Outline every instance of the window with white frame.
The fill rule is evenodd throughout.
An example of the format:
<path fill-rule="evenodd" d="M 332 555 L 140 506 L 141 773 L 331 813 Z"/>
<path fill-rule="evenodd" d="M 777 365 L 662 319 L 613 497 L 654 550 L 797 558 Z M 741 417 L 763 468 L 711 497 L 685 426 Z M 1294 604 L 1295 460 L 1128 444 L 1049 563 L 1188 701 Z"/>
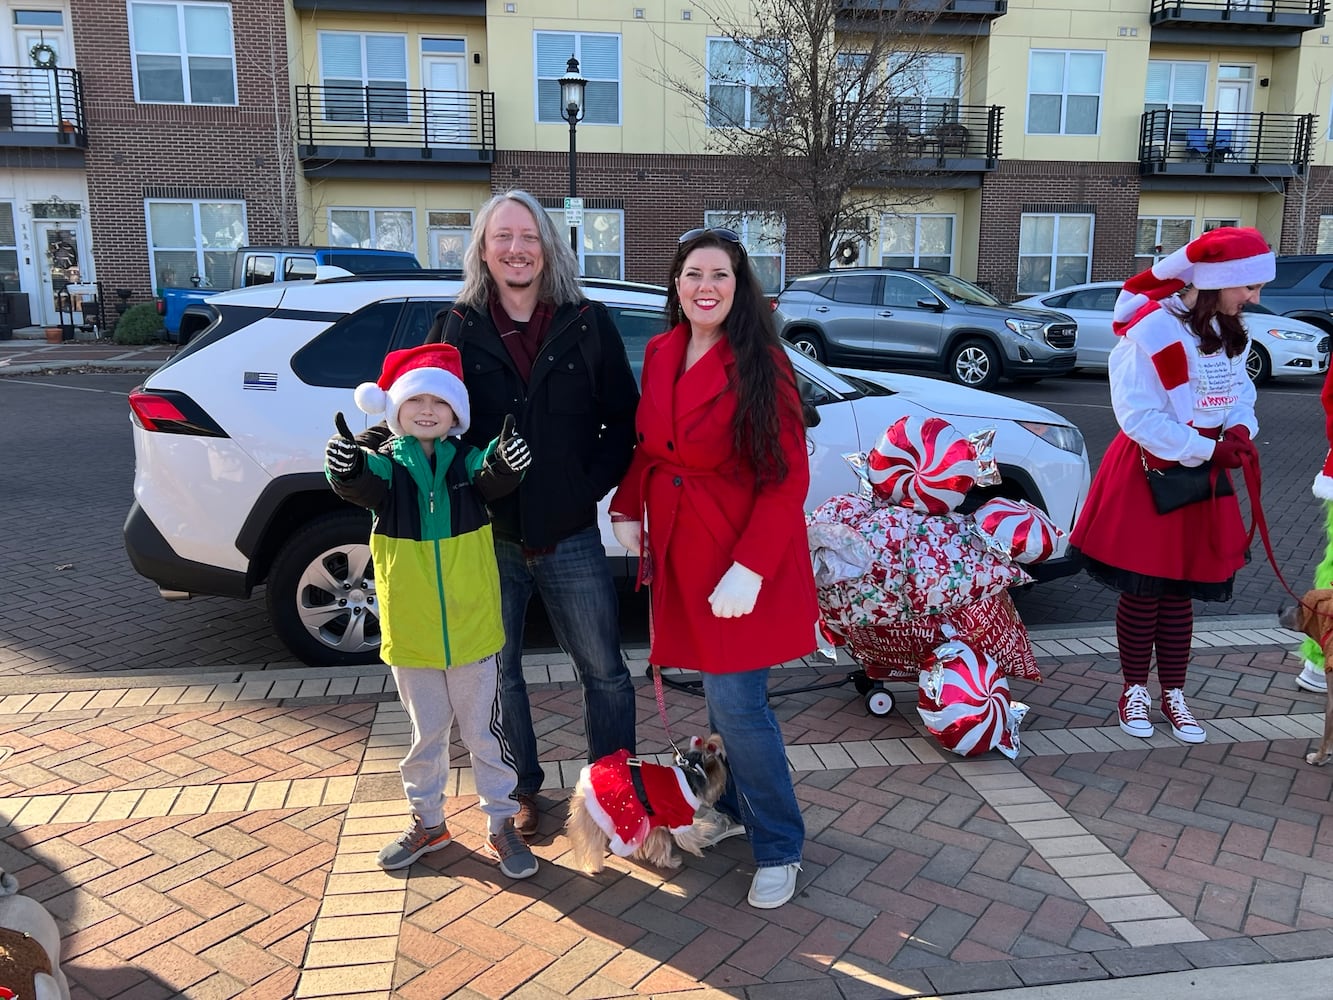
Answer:
<path fill-rule="evenodd" d="M 1036 294 L 1087 282 L 1089 278 L 1093 236 L 1093 216 L 1089 214 L 1025 214 L 1021 215 L 1018 278 L 1018 291 L 1020 295 Z"/>
<path fill-rule="evenodd" d="M 467 210 L 441 210 L 427 212 L 429 267 L 462 270 L 465 252 L 471 241 L 472 212 Z"/>
<path fill-rule="evenodd" d="M 416 252 L 415 221 L 413 210 L 400 208 L 362 208 L 340 207 L 328 209 L 328 228 L 330 245 L 337 246 Z"/>
<path fill-rule="evenodd" d="M 1186 217 L 1139 217 L 1137 221 L 1135 252 L 1135 267 L 1136 273 L 1150 267 L 1159 260 L 1188 243 L 1192 236 L 1193 219 Z"/>
<path fill-rule="evenodd" d="M 0 202 L 0 287 L 7 291 L 19 291 L 18 254 L 16 234 L 14 202 Z"/>
<path fill-rule="evenodd" d="M 227 288 L 231 285 L 236 250 L 247 243 L 247 223 L 244 201 L 166 200 L 150 199 L 145 202 L 151 271 L 155 288 L 190 285 L 198 275 L 200 287 Z"/>
<path fill-rule="evenodd" d="M 912 55 L 894 54 L 889 61 L 889 70 L 893 80 L 891 90 L 894 96 L 889 111 L 889 122 L 894 125 L 903 125 L 912 133 L 926 133 L 944 123 L 957 121 L 962 84 L 963 56 L 950 54 Z"/>
<path fill-rule="evenodd" d="M 707 125 L 714 128 L 737 127 L 761 128 L 767 125 L 778 103 L 785 76 L 786 46 L 780 41 L 754 41 L 749 51 L 735 40 L 724 38 L 709 38 L 707 42 Z"/>
<path fill-rule="evenodd" d="M 580 124 L 605 125 L 621 125 L 621 37 L 615 34 L 556 32 L 534 32 L 536 63 L 536 105 L 538 122 L 555 123 L 564 121 L 559 78 L 565 74 L 569 58 L 573 56 L 579 60 L 579 74 L 588 81 L 584 96 L 585 116 Z"/>
<path fill-rule="evenodd" d="M 1321 215 L 1318 222 L 1316 253 L 1325 254 L 1333 253 L 1333 215 Z"/>
<path fill-rule="evenodd" d="M 1171 110 L 1178 113 L 1191 115 L 1197 123 L 1203 111 L 1206 97 L 1208 64 L 1203 62 L 1178 62 L 1149 60 L 1145 88 L 1144 111 Z"/>
<path fill-rule="evenodd" d="M 624 272 L 623 229 L 624 213 L 620 210 L 585 209 L 583 213 L 583 225 L 578 228 L 577 252 L 580 274 L 589 277 L 622 280 Z M 556 228 L 563 233 L 569 229 L 563 208 L 550 208 L 547 212 Z"/>
<path fill-rule="evenodd" d="M 951 215 L 922 214 L 906 216 L 886 215 L 882 216 L 880 244 L 880 266 L 897 268 L 918 267 L 949 273 L 953 271 L 954 237 L 955 218 Z"/>
<path fill-rule="evenodd" d="M 1104 61 L 1104 52 L 1031 49 L 1029 58 L 1027 133 L 1033 134 L 1098 135 Z"/>
<path fill-rule="evenodd" d="M 401 123 L 409 121 L 407 51 L 406 35 L 320 31 L 319 36 L 320 77 L 324 90 L 324 117 L 330 121 L 364 121 L 390 123 Z"/>
<path fill-rule="evenodd" d="M 754 271 L 766 295 L 777 295 L 783 287 L 785 268 L 785 219 L 775 213 L 710 211 L 705 213 L 705 226 L 712 228 L 730 228 L 740 236 Z"/>
<path fill-rule="evenodd" d="M 236 105 L 237 93 L 231 12 L 231 5 L 212 3 L 134 3 L 129 4 L 131 45 L 136 100 L 141 103 L 168 103 Z"/>

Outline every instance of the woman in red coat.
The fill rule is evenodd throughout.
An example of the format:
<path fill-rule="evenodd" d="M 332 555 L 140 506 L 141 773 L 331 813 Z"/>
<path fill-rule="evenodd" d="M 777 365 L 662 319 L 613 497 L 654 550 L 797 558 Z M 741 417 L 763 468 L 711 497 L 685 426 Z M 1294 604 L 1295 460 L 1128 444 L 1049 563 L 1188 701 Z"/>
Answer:
<path fill-rule="evenodd" d="M 651 567 L 652 663 L 701 671 L 712 729 L 724 738 L 731 781 L 719 807 L 739 815 L 751 840 L 757 869 L 748 897 L 751 906 L 779 907 L 793 896 L 804 840 L 804 827 L 789 773 L 781 733 L 767 700 L 768 668 L 813 652 L 818 611 L 803 510 L 809 474 L 801 406 L 793 371 L 774 330 L 769 309 L 739 237 L 729 229 L 698 229 L 682 235 L 672 266 L 667 309 L 673 328 L 649 342 L 645 354 L 634 460 L 611 504 L 614 531 L 623 545 Z"/>

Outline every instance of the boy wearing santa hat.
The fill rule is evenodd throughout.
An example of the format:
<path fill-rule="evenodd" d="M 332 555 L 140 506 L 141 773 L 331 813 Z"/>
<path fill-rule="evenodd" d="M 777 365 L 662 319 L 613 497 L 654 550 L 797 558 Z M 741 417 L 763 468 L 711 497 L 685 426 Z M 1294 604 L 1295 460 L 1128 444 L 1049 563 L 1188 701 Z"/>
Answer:
<path fill-rule="evenodd" d="M 1115 621 L 1124 686 L 1119 703 L 1119 726 L 1127 735 L 1146 738 L 1153 734 L 1147 683 L 1155 651 L 1162 712 L 1173 736 L 1184 743 L 1203 743 L 1207 734 L 1191 713 L 1183 695 L 1194 623 L 1192 600 L 1230 601 L 1234 576 L 1247 559 L 1248 539 L 1227 471 L 1258 460 L 1251 438 L 1257 431 L 1254 388 L 1245 368 L 1250 342 L 1239 312 L 1246 303 L 1258 301 L 1261 286 L 1275 276 L 1275 258 L 1263 236 L 1253 228 L 1222 227 L 1204 234 L 1125 283 L 1115 308 L 1114 327 L 1120 340 L 1109 358 L 1111 398 L 1120 431 L 1105 453 L 1071 539 L 1071 552 L 1082 555 L 1088 575 L 1121 593 Z M 1211 466 L 1201 497 L 1163 513 L 1148 481 L 1156 475 L 1159 483 L 1207 463 Z"/>
<path fill-rule="evenodd" d="M 488 816 L 487 850 L 509 878 L 527 878 L 537 871 L 537 861 L 515 828 L 517 775 L 501 729 L 497 658 L 504 641 L 498 571 L 486 503 L 512 492 L 532 458 L 525 442 L 513 432 L 513 417 L 484 451 L 461 442 L 471 420 L 458 350 L 448 344 L 430 344 L 387 354 L 379 381 L 359 385 L 354 395 L 359 408 L 368 414 L 384 414 L 394 437 L 377 452 L 358 447 L 340 413 L 335 417 L 339 432 L 326 447 L 326 475 L 337 495 L 374 512 L 370 542 L 381 625 L 381 657 L 389 666 L 413 727 L 413 743 L 399 766 L 413 824 L 379 853 L 378 862 L 386 871 L 406 867 L 422 855 L 445 847 L 452 838 L 445 821 L 445 787 L 449 766 L 449 734 L 455 716 L 472 761 L 481 809 Z"/>

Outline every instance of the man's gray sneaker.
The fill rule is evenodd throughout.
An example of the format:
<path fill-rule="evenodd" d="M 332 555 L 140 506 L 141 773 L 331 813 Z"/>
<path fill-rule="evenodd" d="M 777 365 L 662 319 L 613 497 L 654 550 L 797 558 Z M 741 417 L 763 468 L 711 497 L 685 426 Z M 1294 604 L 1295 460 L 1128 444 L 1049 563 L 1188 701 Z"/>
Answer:
<path fill-rule="evenodd" d="M 380 851 L 377 860 L 383 870 L 395 870 L 409 866 L 425 854 L 442 849 L 450 843 L 452 838 L 445 822 L 433 827 L 424 826 L 420 817 L 414 814 L 412 826 Z"/>
<path fill-rule="evenodd" d="M 529 877 L 536 873 L 538 866 L 537 860 L 515 827 L 514 820 L 509 818 L 499 833 L 489 835 L 486 843 L 487 853 L 499 862 L 500 870 L 507 876 L 514 879 L 521 879 Z"/>

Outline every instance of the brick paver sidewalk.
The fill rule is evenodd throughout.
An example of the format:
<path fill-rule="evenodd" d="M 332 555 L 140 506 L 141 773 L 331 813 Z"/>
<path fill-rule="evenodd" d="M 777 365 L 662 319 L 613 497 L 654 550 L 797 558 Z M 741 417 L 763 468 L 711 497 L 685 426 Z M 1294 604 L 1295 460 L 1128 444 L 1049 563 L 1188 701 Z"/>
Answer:
<path fill-rule="evenodd" d="M 1200 634 L 1190 701 L 1211 732 L 1208 744 L 1185 748 L 1164 735 L 1136 741 L 1116 729 L 1114 648 L 1097 629 L 1041 643 L 1044 684 L 1015 684 L 1015 697 L 1030 704 L 1019 760 L 946 756 L 918 725 L 911 686 L 893 686 L 899 709 L 883 720 L 867 715 L 852 687 L 776 697 L 809 836 L 795 900 L 776 911 L 754 911 L 743 902 L 753 869 L 747 842 L 734 838 L 671 873 L 612 858 L 598 877 L 571 869 L 562 824 L 582 745 L 579 694 L 561 657 L 533 666 L 534 704 L 548 776 L 547 811 L 533 845 L 544 866 L 532 880 L 511 884 L 479 853 L 484 825 L 466 767 L 456 772 L 448 822 L 457 842 L 399 874 L 378 871 L 373 855 L 405 822 L 396 767 L 410 728 L 382 668 L 235 673 L 80 677 L 12 682 L 0 704 L 0 864 L 61 921 L 74 999 L 361 997 L 365 998 L 707 996 L 756 998 L 918 996 L 1129 976 L 1163 971 L 1333 956 L 1332 769 L 1308 768 L 1301 757 L 1322 726 L 1322 697 L 1297 691 L 1281 633 L 1255 628 Z M 637 661 L 640 750 L 661 750 L 666 740 L 639 650 Z M 668 689 L 669 726 L 677 737 L 703 731 L 703 701 Z M 814 679 L 809 667 L 774 672 L 778 689 Z"/>

